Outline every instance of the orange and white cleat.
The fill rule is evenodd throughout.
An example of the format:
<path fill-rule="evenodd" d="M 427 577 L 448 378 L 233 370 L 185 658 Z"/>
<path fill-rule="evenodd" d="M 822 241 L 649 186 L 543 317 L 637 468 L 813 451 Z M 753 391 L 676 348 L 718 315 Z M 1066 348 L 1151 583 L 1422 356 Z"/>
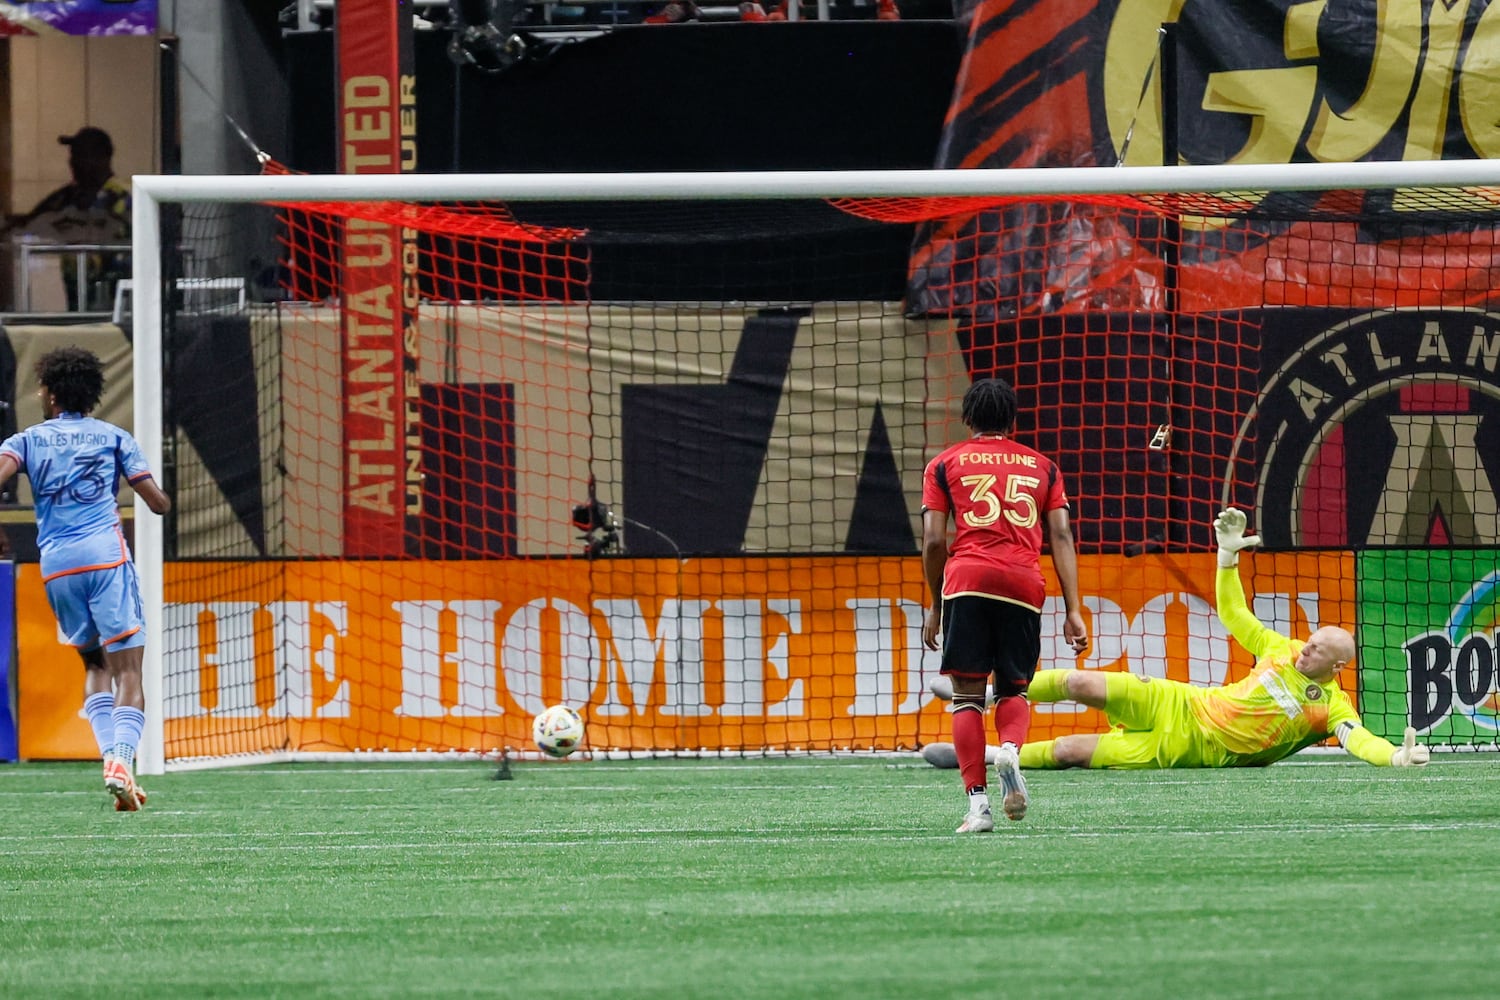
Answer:
<path fill-rule="evenodd" d="M 135 782 L 128 766 L 121 761 L 111 757 L 105 759 L 103 769 L 105 788 L 115 799 L 115 811 L 138 811 L 146 802 L 146 795 Z"/>
<path fill-rule="evenodd" d="M 147 793 L 138 785 L 134 785 L 134 797 L 135 805 L 129 805 L 126 800 L 118 798 L 115 799 L 114 807 L 115 811 L 137 811 L 146 805 L 147 799 Z"/>

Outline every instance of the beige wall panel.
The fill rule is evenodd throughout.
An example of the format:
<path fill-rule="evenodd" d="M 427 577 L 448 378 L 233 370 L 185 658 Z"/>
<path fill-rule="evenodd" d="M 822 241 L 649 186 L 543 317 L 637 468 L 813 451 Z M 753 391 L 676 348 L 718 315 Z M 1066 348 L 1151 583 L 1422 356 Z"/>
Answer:
<path fill-rule="evenodd" d="M 8 41 L 12 54 L 13 211 L 25 212 L 48 193 L 70 181 L 66 149 L 56 142 L 58 135 L 71 133 L 86 122 L 87 39 L 59 35 L 35 38 L 13 38 Z"/>
<path fill-rule="evenodd" d="M 172 443 L 175 460 L 174 500 L 176 504 L 177 556 L 184 559 L 216 558 L 221 559 L 257 558 L 261 554 L 224 495 L 205 461 L 187 434 L 179 430 Z M 277 468 L 281 437 L 280 414 L 280 386 L 276 381 L 281 365 L 267 362 L 275 358 L 280 345 L 275 306 L 260 306 L 247 311 L 256 370 L 256 410 L 258 417 L 260 471 L 267 555 L 285 555 L 282 520 L 284 509 L 280 494 L 285 483 Z"/>
<path fill-rule="evenodd" d="M 962 421 L 961 402 L 972 381 L 957 336 L 957 325 L 953 322 L 935 322 L 928 325 L 926 351 L 926 439 L 928 443 L 928 461 L 944 447 L 967 439 L 972 433 Z M 920 503 L 920 491 L 916 495 Z"/>
<path fill-rule="evenodd" d="M 159 103 L 157 64 L 157 40 L 150 36 L 118 36 L 88 40 L 87 56 L 86 121 L 79 123 L 95 125 L 110 133 L 115 146 L 113 165 L 117 176 L 126 179 L 136 173 L 155 173 L 160 145 L 156 109 Z"/>
<path fill-rule="evenodd" d="M 515 386 L 518 551 L 523 554 L 566 554 L 580 548 L 568 509 L 586 498 L 592 473 L 600 500 L 624 518 L 620 399 L 626 384 L 691 385 L 724 383 L 751 308 L 706 304 L 699 310 L 609 305 L 590 307 L 543 305 L 425 307 L 419 320 L 420 378 L 423 383 L 509 383 Z M 967 436 L 954 406 L 969 382 L 950 324 L 907 320 L 896 303 L 842 303 L 819 305 L 801 322 L 746 537 L 746 552 L 841 551 L 878 403 L 889 435 L 915 542 L 920 536 L 921 475 L 936 449 Z M 285 535 L 283 552 L 295 556 L 336 555 L 341 547 L 340 355 L 336 310 L 282 307 L 281 376 L 285 475 L 266 472 L 268 522 Z"/>
<path fill-rule="evenodd" d="M 36 362 L 48 351 L 61 347 L 75 346 L 93 351 L 104 363 L 105 386 L 100 403 L 92 415 L 133 432 L 133 361 L 131 347 L 122 330 L 111 323 L 63 326 L 39 325 L 7 325 L 4 331 L 15 354 L 16 364 L 15 415 L 18 429 L 42 422 L 44 414 L 34 373 Z M 32 497 L 29 481 L 22 476 L 18 497 L 19 504 L 31 505 Z M 126 503 L 134 494 L 128 485 L 121 485 L 120 500 Z"/>
<path fill-rule="evenodd" d="M 291 556 L 338 556 L 342 549 L 341 375 L 340 334 L 336 310 L 282 305 L 280 312 L 282 345 L 278 383 L 283 421 L 281 463 L 285 471 L 268 480 L 268 488 L 278 492 L 284 550 L 276 554 Z"/>
<path fill-rule="evenodd" d="M 175 483 L 173 489 L 176 506 L 177 554 L 178 558 L 251 558 L 259 555 L 252 540 L 228 503 L 200 455 L 187 436 L 179 433 L 175 440 Z"/>
<path fill-rule="evenodd" d="M 590 310 L 593 343 L 592 400 L 596 486 L 600 500 L 619 517 L 630 518 L 633 513 L 624 507 L 621 414 L 622 387 L 629 383 L 660 385 L 722 385 L 733 364 L 747 317 L 755 315 L 756 309 L 725 304 L 705 304 L 698 308 L 655 308 L 649 305 L 611 304 Z M 627 550 L 631 532 L 644 530 L 625 523 L 623 533 Z"/>
<path fill-rule="evenodd" d="M 10 215 L 28 212 L 51 192 L 71 182 L 67 148 L 57 142 L 59 135 L 70 134 L 86 124 L 103 128 L 111 134 L 117 151 L 112 163 L 117 176 L 127 180 L 133 173 L 156 172 L 158 162 L 157 87 L 157 41 L 149 36 L 89 38 L 58 35 L 8 38 L 10 142 L 6 210 Z M 58 260 L 54 256 L 36 259 L 29 281 L 29 312 L 62 312 L 67 307 Z M 16 256 L 7 244 L 1 253 L 0 309 L 20 309 L 20 291 L 16 284 Z"/>
<path fill-rule="evenodd" d="M 260 467 L 266 553 L 269 557 L 288 554 L 284 488 L 287 477 L 283 469 L 285 404 L 281 396 L 282 348 L 283 338 L 280 305 L 250 306 L 252 356 L 255 360 L 260 454 Z"/>
<path fill-rule="evenodd" d="M 50 35 L 39 38 L 10 38 L 11 71 L 12 185 L 9 208 L 14 212 L 26 212 L 42 197 L 70 181 L 67 150 L 57 143 L 57 136 L 71 133 L 88 124 L 108 130 L 116 144 L 115 169 L 120 177 L 156 170 L 158 142 L 156 109 L 158 102 L 156 40 L 146 35 L 97 38 Z"/>
<path fill-rule="evenodd" d="M 908 502 L 914 539 L 919 537 L 921 476 L 934 441 L 932 431 L 947 428 L 946 401 L 930 406 L 925 390 L 929 350 L 956 350 L 949 325 L 905 320 L 897 303 L 823 303 L 801 322 L 745 539 L 746 552 L 825 551 L 842 549 L 878 401 Z M 620 388 L 625 384 L 720 384 L 726 379 L 746 320 L 758 310 L 705 304 L 700 312 L 656 312 L 649 307 L 609 306 L 592 309 L 593 451 L 599 496 L 621 514 L 623 471 L 618 453 Z M 959 357 L 954 371 L 937 356 L 933 376 L 960 396 L 968 382 Z"/>
<path fill-rule="evenodd" d="M 38 199 L 33 194 L 39 186 L 42 173 L 37 121 L 40 110 L 36 105 L 34 77 L 38 50 L 34 45 L 19 44 L 13 39 L 7 44 L 9 84 L 11 89 L 11 100 L 7 109 L 10 131 L 9 163 L 10 183 L 6 193 L 6 212 L 12 215 L 26 210 Z"/>
<path fill-rule="evenodd" d="M 848 534 L 864 456 L 879 405 L 907 499 L 919 498 L 927 448 L 924 406 L 925 325 L 905 321 L 897 304 L 836 303 L 817 306 L 800 325 L 746 537 L 746 552 L 840 551 Z M 907 503 L 915 540 L 920 522 L 917 509 Z"/>
<path fill-rule="evenodd" d="M 451 320 L 458 336 L 452 347 L 457 382 L 508 382 L 515 385 L 517 522 L 518 554 L 556 554 L 577 550 L 576 532 L 568 518 L 571 505 L 587 497 L 590 450 L 588 359 L 588 313 L 583 307 L 505 305 L 454 307 Z M 422 357 L 441 359 L 442 341 L 428 335 L 422 341 Z M 424 323 L 424 335 L 436 332 L 437 326 Z"/>
<path fill-rule="evenodd" d="M 679 385 L 721 384 L 731 367 L 746 318 L 753 310 L 705 306 L 699 311 L 667 312 L 647 305 L 611 304 L 595 307 L 588 313 L 593 335 L 591 400 L 594 461 L 599 497 L 608 507 L 621 505 L 623 483 L 619 414 L 621 387 L 628 382 Z"/>

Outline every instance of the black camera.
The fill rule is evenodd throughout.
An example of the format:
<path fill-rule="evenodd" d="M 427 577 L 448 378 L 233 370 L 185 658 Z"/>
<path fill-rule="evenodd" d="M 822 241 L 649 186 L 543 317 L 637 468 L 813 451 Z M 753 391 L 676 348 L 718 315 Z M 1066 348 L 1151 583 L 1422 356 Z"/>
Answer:
<path fill-rule="evenodd" d="M 585 554 L 591 558 L 610 553 L 617 548 L 619 540 L 619 529 L 613 514 L 594 495 L 594 484 L 591 479 L 589 490 L 590 494 L 588 502 L 576 505 L 572 509 L 571 523 L 582 533 L 580 537 L 585 543 Z"/>

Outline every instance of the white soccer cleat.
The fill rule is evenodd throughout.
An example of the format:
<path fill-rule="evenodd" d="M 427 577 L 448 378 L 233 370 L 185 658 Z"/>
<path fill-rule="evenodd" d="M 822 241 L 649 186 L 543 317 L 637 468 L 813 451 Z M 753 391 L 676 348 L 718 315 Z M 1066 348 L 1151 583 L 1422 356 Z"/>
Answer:
<path fill-rule="evenodd" d="M 1021 773 L 1017 750 L 1005 745 L 997 751 L 995 763 L 996 771 L 1002 786 L 1002 810 L 1007 818 L 1013 821 L 1023 820 L 1029 805 L 1029 798 L 1025 782 Z"/>
<path fill-rule="evenodd" d="M 971 808 L 961 825 L 956 829 L 955 833 L 983 833 L 992 832 L 995 827 L 991 808 L 987 805 L 976 809 Z"/>

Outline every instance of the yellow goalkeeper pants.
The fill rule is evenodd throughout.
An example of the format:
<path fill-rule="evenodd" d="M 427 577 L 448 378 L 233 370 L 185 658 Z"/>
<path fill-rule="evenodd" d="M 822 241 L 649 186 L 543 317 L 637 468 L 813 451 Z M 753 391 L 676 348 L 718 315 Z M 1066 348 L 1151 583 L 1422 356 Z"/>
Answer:
<path fill-rule="evenodd" d="M 1090 768 L 1129 769 L 1175 768 L 1221 766 L 1212 744 L 1193 715 L 1191 701 L 1200 695 L 1199 689 L 1177 681 L 1144 678 L 1129 674 L 1116 674 L 1109 677 L 1105 712 L 1115 728 L 1100 736 L 1090 763 Z"/>

